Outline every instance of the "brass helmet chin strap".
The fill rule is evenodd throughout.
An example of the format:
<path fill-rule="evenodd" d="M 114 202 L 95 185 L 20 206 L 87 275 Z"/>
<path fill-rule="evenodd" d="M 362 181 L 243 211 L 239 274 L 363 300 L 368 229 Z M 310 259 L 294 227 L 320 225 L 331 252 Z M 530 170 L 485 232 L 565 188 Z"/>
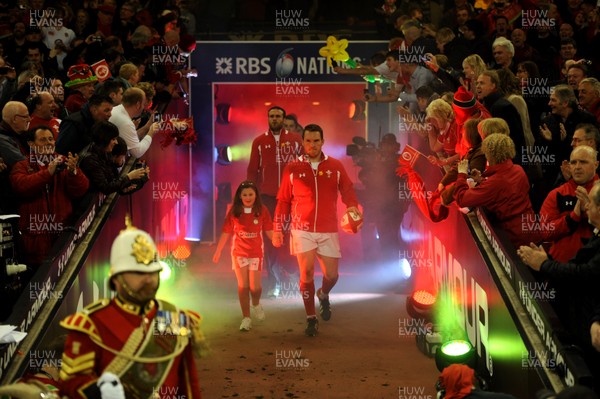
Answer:
<path fill-rule="evenodd" d="M 123 288 L 131 298 L 135 299 L 141 302 L 141 298 L 138 295 L 138 294 L 133 291 L 132 291 L 123 278 L 123 277 L 122 273 L 116 276 Z M 146 304 L 141 304 L 144 305 Z"/>

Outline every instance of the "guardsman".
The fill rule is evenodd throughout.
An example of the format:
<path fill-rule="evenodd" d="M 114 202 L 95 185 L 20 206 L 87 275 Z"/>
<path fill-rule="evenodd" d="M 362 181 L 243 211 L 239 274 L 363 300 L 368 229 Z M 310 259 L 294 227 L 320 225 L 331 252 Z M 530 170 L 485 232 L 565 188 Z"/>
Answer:
<path fill-rule="evenodd" d="M 62 361 L 62 369 L 60 373 L 61 393 L 72 399 L 85 398 L 114 398 L 114 388 L 121 382 L 125 398 L 155 399 L 169 397 L 192 399 L 201 398 L 196 366 L 193 352 L 201 347 L 200 316 L 195 312 L 179 309 L 167 302 L 155 298 L 159 283 L 159 272 L 163 269 L 158 260 L 156 246 L 149 234 L 132 226 L 128 220 L 127 228 L 120 233 L 113 243 L 110 258 L 110 286 L 117 294 L 112 300 L 104 299 L 87 306 L 84 310 L 66 318 L 60 324 L 69 331 Z"/>

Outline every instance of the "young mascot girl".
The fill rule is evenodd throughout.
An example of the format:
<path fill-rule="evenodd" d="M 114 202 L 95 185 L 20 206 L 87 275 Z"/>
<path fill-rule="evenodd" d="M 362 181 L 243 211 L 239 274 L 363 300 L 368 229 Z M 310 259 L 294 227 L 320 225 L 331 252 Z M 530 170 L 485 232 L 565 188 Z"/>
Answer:
<path fill-rule="evenodd" d="M 238 286 L 238 294 L 243 317 L 240 327 L 240 331 L 249 331 L 252 325 L 250 315 L 250 295 L 252 299 L 252 307 L 255 319 L 259 321 L 264 320 L 265 316 L 260 300 L 262 292 L 261 281 L 261 276 L 264 253 L 263 232 L 271 239 L 273 234 L 273 225 L 271 216 L 268 210 L 262 203 L 256 185 L 248 180 L 241 183 L 236 191 L 232 206 L 226 216 L 221 235 L 212 261 L 216 263 L 220 260 L 221 253 L 230 235 L 233 236 L 231 248 L 232 262 L 232 267 L 236 274 Z"/>

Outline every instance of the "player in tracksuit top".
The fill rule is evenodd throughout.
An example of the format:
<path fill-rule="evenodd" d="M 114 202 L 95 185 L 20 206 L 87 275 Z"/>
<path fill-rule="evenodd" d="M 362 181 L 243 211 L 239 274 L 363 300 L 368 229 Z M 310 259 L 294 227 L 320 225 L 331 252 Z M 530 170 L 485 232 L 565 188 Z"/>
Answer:
<path fill-rule="evenodd" d="M 286 114 L 285 109 L 273 105 L 268 111 L 268 130 L 253 140 L 249 164 L 247 170 L 247 180 L 255 182 L 261 195 L 262 202 L 267 208 L 272 216 L 275 211 L 277 194 L 285 166 L 290 162 L 294 161 L 298 156 L 303 154 L 302 145 L 302 137 L 297 133 L 288 131 L 282 127 Z M 270 240 L 265 240 L 265 264 L 268 274 L 266 288 L 270 297 L 279 297 L 281 284 L 286 266 L 286 259 L 290 263 L 289 255 L 286 256 L 285 251 L 279 250 L 273 247 Z"/>
<path fill-rule="evenodd" d="M 300 288 L 307 317 L 307 326 L 305 333 L 310 336 L 317 336 L 318 328 L 315 307 L 314 262 L 317 257 L 323 273 L 322 287 L 317 292 L 320 302 L 320 313 L 323 320 L 329 320 L 331 316 L 329 293 L 338 280 L 338 263 L 341 256 L 338 233 L 337 208 L 338 190 L 347 209 L 359 214 L 357 197 L 352 183 L 340 161 L 322 153 L 323 131 L 320 126 L 312 124 L 305 127 L 302 137 L 305 154 L 296 161 L 288 164 L 284 170 L 281 186 L 278 192 L 274 223 L 273 245 L 279 247 L 283 245 L 283 237 L 282 230 L 289 228 L 291 232 L 290 246 L 292 254 L 296 255 L 300 271 Z"/>

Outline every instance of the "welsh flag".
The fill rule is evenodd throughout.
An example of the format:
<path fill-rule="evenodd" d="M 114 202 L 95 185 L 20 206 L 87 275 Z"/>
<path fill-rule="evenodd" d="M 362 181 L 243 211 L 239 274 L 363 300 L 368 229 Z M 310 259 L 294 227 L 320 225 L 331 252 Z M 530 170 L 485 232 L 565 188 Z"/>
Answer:
<path fill-rule="evenodd" d="M 425 186 L 420 176 L 413 168 L 419 156 L 423 154 L 416 149 L 409 145 L 406 145 L 399 158 L 399 166 L 396 171 L 398 176 L 406 176 L 408 185 L 413 199 L 420 210 L 428 219 L 434 222 L 440 222 L 448 217 L 448 207 L 442 205 L 441 202 L 440 192 L 436 190 L 429 199 L 425 191 Z"/>
<path fill-rule="evenodd" d="M 110 70 L 109 66 L 105 59 L 103 59 L 91 65 L 91 67 L 99 81 L 100 82 L 102 82 L 108 79 L 112 76 Z"/>
<path fill-rule="evenodd" d="M 418 150 L 411 146 L 407 144 L 404 149 L 400 156 L 399 163 L 401 166 L 405 164 L 412 169 L 418 158 L 421 154 Z"/>

